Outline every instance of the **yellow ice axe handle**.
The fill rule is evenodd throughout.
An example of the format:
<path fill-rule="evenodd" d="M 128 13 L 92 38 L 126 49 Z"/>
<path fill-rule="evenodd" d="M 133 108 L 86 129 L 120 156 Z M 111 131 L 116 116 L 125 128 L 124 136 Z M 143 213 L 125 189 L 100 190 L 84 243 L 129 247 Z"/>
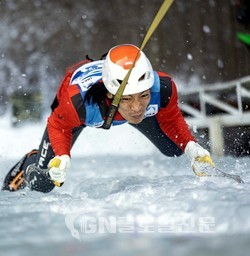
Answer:
<path fill-rule="evenodd" d="M 61 160 L 57 158 L 54 158 L 54 160 L 53 158 L 49 164 L 49 168 L 55 167 L 58 168 L 60 166 Z M 55 186 L 60 187 L 64 184 L 57 181 L 52 180 L 50 176 L 49 172 L 48 170 L 48 174 L 51 180 L 54 184 Z"/>

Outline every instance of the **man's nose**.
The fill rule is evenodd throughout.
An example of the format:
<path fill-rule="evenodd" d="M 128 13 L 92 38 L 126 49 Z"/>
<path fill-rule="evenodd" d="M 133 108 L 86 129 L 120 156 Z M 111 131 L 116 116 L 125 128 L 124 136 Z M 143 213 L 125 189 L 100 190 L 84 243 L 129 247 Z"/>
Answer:
<path fill-rule="evenodd" d="M 137 100 L 134 100 L 132 101 L 131 110 L 135 112 L 140 112 L 142 108 L 142 106 L 141 102 Z"/>

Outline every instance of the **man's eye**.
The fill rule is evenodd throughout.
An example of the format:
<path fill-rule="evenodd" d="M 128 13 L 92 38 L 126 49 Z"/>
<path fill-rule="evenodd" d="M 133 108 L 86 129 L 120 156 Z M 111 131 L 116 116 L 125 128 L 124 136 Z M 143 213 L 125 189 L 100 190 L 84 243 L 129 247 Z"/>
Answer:
<path fill-rule="evenodd" d="M 122 98 L 121 100 L 126 102 L 130 100 L 130 98 Z"/>
<path fill-rule="evenodd" d="M 141 95 L 142 98 L 146 98 L 150 96 L 149 95 L 148 93 L 146 94 Z"/>

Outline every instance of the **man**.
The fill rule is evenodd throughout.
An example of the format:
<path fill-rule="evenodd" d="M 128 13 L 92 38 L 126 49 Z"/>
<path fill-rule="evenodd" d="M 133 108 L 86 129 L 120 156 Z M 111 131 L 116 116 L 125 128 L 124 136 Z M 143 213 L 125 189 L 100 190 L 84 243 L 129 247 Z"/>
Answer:
<path fill-rule="evenodd" d="M 209 152 L 196 143 L 194 138 L 191 134 L 177 104 L 178 99 L 176 86 L 171 77 L 164 73 L 153 71 L 151 64 L 143 52 L 133 45 L 116 45 L 108 53 L 105 60 L 93 61 L 88 60 L 68 70 L 60 86 L 52 106 L 52 112 L 48 119 L 47 125 L 40 145 L 39 150 L 33 150 L 17 163 L 8 174 L 4 182 L 3 189 L 13 191 L 23 188 L 27 186 L 32 190 L 40 191 L 45 193 L 51 191 L 55 186 L 61 186 L 65 181 L 67 172 L 70 167 L 71 157 L 70 153 L 72 146 L 83 129 L 87 126 L 102 128 L 113 98 L 135 59 L 135 64 L 127 83 L 116 113 L 113 120 L 112 125 L 120 125 L 127 122 L 144 134 L 164 155 L 171 157 L 180 156 L 185 152 L 191 163 L 193 169 L 198 176 L 206 176 L 205 167 L 215 167 Z"/>

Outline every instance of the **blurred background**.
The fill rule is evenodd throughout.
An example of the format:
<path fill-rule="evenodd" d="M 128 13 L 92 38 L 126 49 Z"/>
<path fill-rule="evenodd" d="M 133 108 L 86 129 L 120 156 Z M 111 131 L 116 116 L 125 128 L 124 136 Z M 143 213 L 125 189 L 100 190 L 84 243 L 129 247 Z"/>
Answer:
<path fill-rule="evenodd" d="M 1 17 L 0 28 L 1 39 L 0 48 L 0 116 L 11 110 L 13 126 L 25 120 L 39 120 L 44 111 L 49 111 L 49 106 L 62 79 L 66 68 L 84 59 L 87 54 L 93 59 L 98 59 L 114 45 L 125 43 L 131 43 L 139 46 L 150 24 L 163 0 L 150 1 L 146 0 L 81 0 L 77 1 L 67 0 L 18 0 L 0 0 Z M 242 1 L 238 0 L 195 0 L 191 1 L 179 0 L 174 2 L 163 20 L 144 49 L 153 66 L 157 70 L 162 70 L 174 77 L 178 87 L 189 88 L 241 78 L 250 74 L 250 44 L 247 40 L 242 40 L 242 35 L 247 37 L 249 30 L 249 0 Z"/>

